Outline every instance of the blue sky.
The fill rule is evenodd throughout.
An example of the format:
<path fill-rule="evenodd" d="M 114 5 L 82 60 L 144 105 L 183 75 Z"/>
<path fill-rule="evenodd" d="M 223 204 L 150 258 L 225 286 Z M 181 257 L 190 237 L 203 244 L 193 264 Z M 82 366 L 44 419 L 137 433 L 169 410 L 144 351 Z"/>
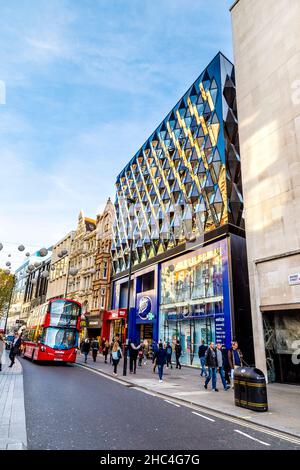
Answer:
<path fill-rule="evenodd" d="M 0 80 L 6 84 L 6 104 L 0 104 L 0 242 L 23 243 L 33 248 L 53 244 L 76 226 L 78 213 L 82 207 L 86 215 L 94 217 L 103 207 L 108 196 L 114 197 L 114 184 L 116 176 L 216 53 L 220 50 L 232 60 L 231 26 L 229 8 L 233 0 L 9 0 L 0 0 Z M 14 265 L 20 261 L 15 245 L 7 245 L 0 255 L 0 267 L 5 264 L 8 252 L 12 253 Z"/>

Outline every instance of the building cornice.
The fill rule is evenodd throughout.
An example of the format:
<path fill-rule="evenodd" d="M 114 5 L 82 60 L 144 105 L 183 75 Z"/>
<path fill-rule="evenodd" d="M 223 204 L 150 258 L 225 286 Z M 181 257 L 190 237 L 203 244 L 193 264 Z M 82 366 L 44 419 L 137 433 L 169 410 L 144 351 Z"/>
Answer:
<path fill-rule="evenodd" d="M 229 9 L 229 11 L 232 11 L 234 7 L 238 4 L 240 0 L 235 0 L 233 4 Z"/>

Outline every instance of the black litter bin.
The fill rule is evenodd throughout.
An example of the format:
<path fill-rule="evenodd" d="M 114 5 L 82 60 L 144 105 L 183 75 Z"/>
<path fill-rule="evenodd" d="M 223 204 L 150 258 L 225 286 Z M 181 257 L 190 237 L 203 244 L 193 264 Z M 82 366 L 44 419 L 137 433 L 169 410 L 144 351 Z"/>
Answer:
<path fill-rule="evenodd" d="M 266 382 L 265 377 L 262 371 L 256 368 L 246 367 L 237 367 L 234 372 L 234 396 L 236 405 L 245 408 L 255 411 L 267 411 L 268 409 Z"/>

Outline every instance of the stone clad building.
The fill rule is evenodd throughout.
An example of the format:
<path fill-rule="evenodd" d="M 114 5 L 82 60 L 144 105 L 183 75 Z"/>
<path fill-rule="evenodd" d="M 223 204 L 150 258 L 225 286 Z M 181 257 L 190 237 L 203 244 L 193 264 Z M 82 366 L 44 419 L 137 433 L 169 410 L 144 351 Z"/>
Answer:
<path fill-rule="evenodd" d="M 67 281 L 69 266 L 69 258 L 70 254 L 71 244 L 75 235 L 74 231 L 69 232 L 69 233 L 53 246 L 51 261 L 51 265 L 50 274 L 47 292 L 47 300 L 54 298 L 62 298 L 66 296 L 67 288 Z M 66 250 L 66 254 L 64 254 L 64 250 Z"/>
<path fill-rule="evenodd" d="M 268 370 L 269 380 L 292 383 L 300 383 L 300 368 L 296 352 L 299 348 L 300 328 L 300 39 L 300 2 L 296 0 L 237 0 L 231 8 L 233 31 L 241 162 L 243 180 L 244 210 L 247 238 L 247 246 L 256 365 L 264 371 Z"/>
<path fill-rule="evenodd" d="M 95 265 L 96 272 L 93 278 L 92 284 L 93 298 L 91 309 L 91 315 L 88 326 L 89 326 L 88 331 L 92 336 L 95 329 L 99 330 L 102 328 L 103 314 L 109 307 L 110 299 L 110 288 L 111 266 L 111 255 L 110 251 L 111 247 L 112 229 L 112 224 L 114 211 L 112 202 L 109 198 L 101 215 L 97 215 L 96 226 L 96 242 Z M 100 333 L 98 330 L 96 333 Z"/>
<path fill-rule="evenodd" d="M 92 279 L 95 273 L 94 265 L 96 248 L 96 220 L 84 216 L 83 211 L 80 211 L 77 227 L 71 245 L 69 260 L 69 264 L 70 268 L 75 268 L 79 270 L 75 276 L 68 275 L 67 297 L 79 301 L 82 305 L 82 313 L 85 315 L 89 315 L 91 310 L 93 300 L 92 289 Z"/>

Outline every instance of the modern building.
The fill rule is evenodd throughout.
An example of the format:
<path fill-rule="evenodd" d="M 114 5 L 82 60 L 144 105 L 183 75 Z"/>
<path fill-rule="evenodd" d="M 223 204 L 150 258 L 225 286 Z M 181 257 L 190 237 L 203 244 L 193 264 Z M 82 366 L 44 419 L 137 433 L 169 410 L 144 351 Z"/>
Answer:
<path fill-rule="evenodd" d="M 149 343 L 160 339 L 171 342 L 180 341 L 183 349 L 183 362 L 190 365 L 199 365 L 197 350 L 202 338 L 207 342 L 220 341 L 230 347 L 232 338 L 237 338 L 250 363 L 252 359 L 252 338 L 243 211 L 243 203 L 236 104 L 234 66 L 223 54 L 218 53 L 116 178 L 115 220 L 113 226 L 114 240 L 112 247 L 113 279 L 112 309 L 107 314 L 107 324 L 104 329 L 112 334 L 120 331 L 125 339 L 128 329 L 128 336 L 138 341 L 147 339 Z M 130 264 L 132 268 L 130 288 L 130 307 L 129 316 L 127 311 L 128 291 L 128 279 Z"/>
<path fill-rule="evenodd" d="M 246 225 L 252 314 L 256 365 L 264 371 L 268 370 L 269 380 L 290 383 L 300 383 L 299 350 L 300 326 L 300 80 L 300 43 L 299 39 L 300 11 L 300 2 L 285 0 L 237 0 L 231 8 L 235 59 L 242 173 L 243 177 L 243 191 L 245 202 L 244 213 Z"/>
<path fill-rule="evenodd" d="M 69 233 L 53 246 L 51 260 L 50 275 L 48 284 L 47 295 L 47 300 L 55 298 L 61 298 L 66 297 L 67 291 L 67 283 L 69 271 L 69 260 L 71 245 L 75 235 L 74 231 L 69 232 Z"/>

